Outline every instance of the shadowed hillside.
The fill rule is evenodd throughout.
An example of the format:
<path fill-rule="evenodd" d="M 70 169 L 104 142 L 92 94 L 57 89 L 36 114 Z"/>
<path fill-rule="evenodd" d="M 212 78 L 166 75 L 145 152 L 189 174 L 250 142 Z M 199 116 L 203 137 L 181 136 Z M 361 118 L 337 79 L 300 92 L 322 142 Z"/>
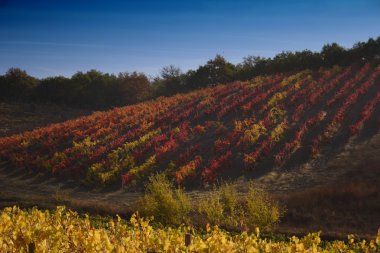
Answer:
<path fill-rule="evenodd" d="M 48 172 L 61 179 L 72 178 L 92 187 L 106 186 L 118 189 L 122 184 L 130 188 L 139 188 L 149 174 L 162 171 L 179 184 L 190 188 L 206 186 L 218 179 L 257 178 L 274 171 L 292 170 L 306 163 L 315 166 L 338 153 L 353 136 L 356 142 L 367 139 L 379 130 L 380 70 L 376 64 L 366 63 L 334 68 L 258 77 L 246 82 L 237 82 L 146 102 L 105 112 L 97 112 L 89 116 L 72 120 L 1 139 L 0 157 L 11 166 L 26 170 Z"/>
<path fill-rule="evenodd" d="M 75 118 L 86 115 L 90 115 L 91 111 L 82 110 L 70 108 L 54 105 L 46 105 L 30 103 L 31 104 L 23 103 L 7 103 L 3 102 L 5 103 L 0 103 L 0 136 L 3 137 L 24 132 L 32 130 L 38 127 L 43 127 L 48 125 L 48 124 L 61 122 L 65 121 L 69 119 Z"/>

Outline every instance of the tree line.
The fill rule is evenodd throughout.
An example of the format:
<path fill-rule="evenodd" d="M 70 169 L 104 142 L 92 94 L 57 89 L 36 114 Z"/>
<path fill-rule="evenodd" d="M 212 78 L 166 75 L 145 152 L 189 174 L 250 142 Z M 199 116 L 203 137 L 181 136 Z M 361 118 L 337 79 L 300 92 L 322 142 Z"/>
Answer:
<path fill-rule="evenodd" d="M 345 66 L 355 62 L 380 61 L 380 36 L 376 39 L 369 38 L 367 42 L 358 42 L 351 48 L 347 49 L 335 43 L 324 45 L 319 53 L 306 50 L 293 52 L 289 51 L 282 52 L 271 58 L 252 56 L 245 57 L 241 63 L 235 64 L 230 63 L 223 56 L 218 55 L 197 69 L 184 72 L 179 68 L 172 65 L 163 68 L 159 76 L 149 79 L 144 73 L 132 72 L 124 72 L 117 75 L 100 72 L 96 70 L 91 70 L 87 72 L 78 72 L 69 78 L 61 76 L 51 77 L 40 79 L 31 76 L 19 68 L 10 68 L 5 74 L 0 76 L 0 101 L 50 103 L 91 110 L 106 109 L 135 103 L 161 96 L 168 96 L 222 83 L 227 83 L 239 80 L 248 80 L 258 75 L 266 75 L 287 72 L 295 72 L 307 69 L 315 69 L 337 65 Z"/>

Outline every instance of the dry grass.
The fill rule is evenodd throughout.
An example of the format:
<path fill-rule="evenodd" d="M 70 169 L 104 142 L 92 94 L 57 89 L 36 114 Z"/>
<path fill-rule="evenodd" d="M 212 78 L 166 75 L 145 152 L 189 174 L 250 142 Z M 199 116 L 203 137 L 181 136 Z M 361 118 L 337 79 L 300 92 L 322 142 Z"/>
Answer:
<path fill-rule="evenodd" d="M 297 232 L 305 233 L 309 231 L 323 231 L 326 236 L 335 238 L 346 237 L 347 233 L 357 234 L 363 237 L 369 238 L 375 234 L 380 225 L 380 181 L 361 181 L 336 184 L 332 185 L 315 187 L 301 191 L 291 191 L 275 194 L 275 196 L 282 204 L 286 206 L 287 211 L 285 216 L 277 229 L 278 232 L 292 233 Z"/>

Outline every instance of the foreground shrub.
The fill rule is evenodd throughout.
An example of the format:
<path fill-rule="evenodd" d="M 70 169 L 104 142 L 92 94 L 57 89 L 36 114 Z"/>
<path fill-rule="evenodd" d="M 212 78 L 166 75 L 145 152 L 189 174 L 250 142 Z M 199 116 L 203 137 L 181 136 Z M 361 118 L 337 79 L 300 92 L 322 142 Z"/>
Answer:
<path fill-rule="evenodd" d="M 188 198 L 181 189 L 175 189 L 173 185 L 164 174 L 156 174 L 150 177 L 145 189 L 145 194 L 135 205 L 135 209 L 145 217 L 154 216 L 155 220 L 163 224 L 172 224 L 176 225 L 187 222 L 191 206 Z"/>
<path fill-rule="evenodd" d="M 280 218 L 284 211 L 280 207 L 277 202 L 270 197 L 267 193 L 254 187 L 251 183 L 248 188 L 248 192 L 245 196 L 243 200 L 244 214 L 244 218 L 245 224 L 251 228 L 256 227 L 267 228 L 271 227 L 278 222 Z"/>
<path fill-rule="evenodd" d="M 199 213 L 204 216 L 207 222 L 216 225 L 220 225 L 226 227 L 237 227 L 244 230 L 247 229 L 253 229 L 256 227 L 260 227 L 265 229 L 269 229 L 278 222 L 281 216 L 281 211 L 279 205 L 265 192 L 255 188 L 253 184 L 249 184 L 248 191 L 249 192 L 240 194 L 237 190 L 235 185 L 227 183 L 225 183 L 209 192 L 200 202 L 198 208 Z"/>
<path fill-rule="evenodd" d="M 226 226 L 237 226 L 240 219 L 241 207 L 238 201 L 238 193 L 235 187 L 231 184 L 226 183 L 219 186 L 221 187 L 216 187 L 206 195 L 206 197 L 202 198 L 199 204 L 198 209 L 199 213 L 205 217 L 208 223 L 216 225 L 218 224 Z"/>

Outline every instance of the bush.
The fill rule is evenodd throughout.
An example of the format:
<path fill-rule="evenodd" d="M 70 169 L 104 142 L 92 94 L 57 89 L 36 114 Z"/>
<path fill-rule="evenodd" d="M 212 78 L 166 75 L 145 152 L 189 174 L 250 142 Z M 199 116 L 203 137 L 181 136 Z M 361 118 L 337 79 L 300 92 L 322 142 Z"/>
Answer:
<path fill-rule="evenodd" d="M 200 201 L 198 208 L 199 213 L 204 217 L 208 223 L 221 226 L 228 228 L 235 227 L 242 229 L 252 229 L 259 227 L 268 230 L 276 223 L 280 220 L 281 212 L 278 204 L 266 193 L 257 189 L 250 183 L 248 188 L 248 192 L 240 195 L 234 184 L 224 183 L 207 194 L 207 196 Z"/>
<path fill-rule="evenodd" d="M 225 227 L 236 227 L 242 225 L 242 216 L 243 212 L 241 203 L 239 200 L 238 192 L 236 188 L 233 184 L 224 183 L 218 187 L 214 187 L 212 191 L 208 193 L 206 197 L 201 200 L 198 209 L 199 213 L 205 217 L 208 223 L 215 225 L 219 225 Z"/>
<path fill-rule="evenodd" d="M 244 200 L 245 212 L 245 223 L 249 228 L 257 227 L 264 228 L 268 229 L 269 228 L 279 221 L 282 213 L 277 202 L 274 201 L 266 192 L 258 190 L 251 183 L 248 188 L 248 192 L 245 196 L 243 202 Z"/>
<path fill-rule="evenodd" d="M 201 226 L 207 223 L 220 226 L 227 229 L 252 230 L 258 227 L 265 230 L 270 230 L 280 219 L 282 212 L 277 202 L 272 199 L 267 193 L 254 187 L 252 183 L 249 183 L 247 192 L 239 192 L 235 184 L 229 183 L 224 183 L 210 191 L 198 201 L 198 205 L 192 206 L 187 195 L 179 188 L 175 188 L 165 175 L 162 173 L 150 177 L 146 186 L 144 196 L 135 203 L 135 210 L 145 217 L 153 217 L 158 222 L 165 225 L 177 225 L 191 222 Z"/>
<path fill-rule="evenodd" d="M 145 189 L 145 194 L 136 204 L 136 210 L 146 217 L 154 216 L 155 220 L 163 224 L 172 224 L 177 225 L 183 223 L 187 223 L 189 214 L 191 208 L 189 199 L 181 189 L 175 189 L 174 187 L 164 174 L 156 174 L 150 177 Z"/>

